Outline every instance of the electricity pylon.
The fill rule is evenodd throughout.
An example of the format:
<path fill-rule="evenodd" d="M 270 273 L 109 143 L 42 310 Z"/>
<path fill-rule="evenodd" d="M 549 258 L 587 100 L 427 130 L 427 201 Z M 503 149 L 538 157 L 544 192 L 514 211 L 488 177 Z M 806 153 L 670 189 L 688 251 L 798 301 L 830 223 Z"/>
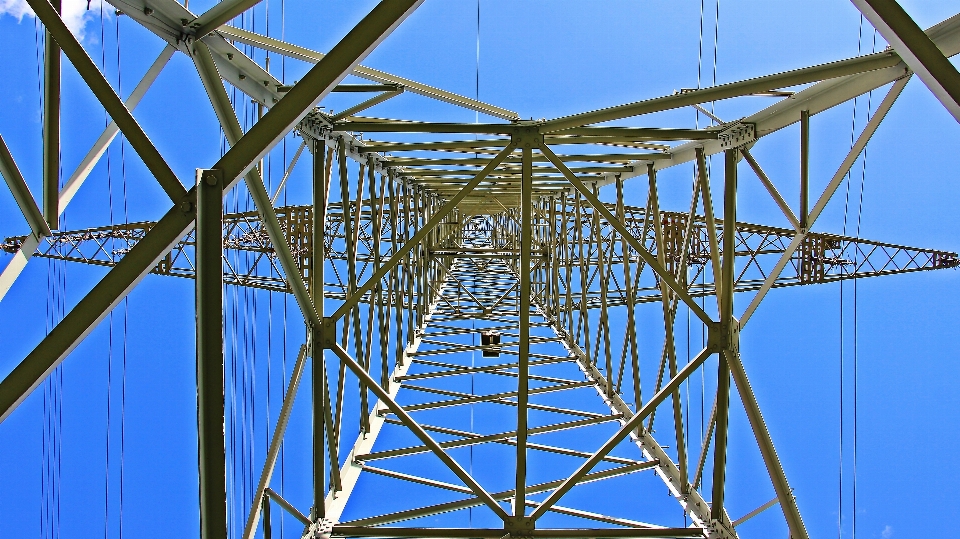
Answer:
<path fill-rule="evenodd" d="M 958 266 L 957 254 L 811 231 L 812 227 L 915 71 L 952 112 L 960 78 L 945 57 L 960 53 L 960 19 L 953 17 L 924 33 L 890 1 L 854 0 L 894 47 L 884 52 L 550 120 L 524 121 L 511 111 L 358 65 L 422 0 L 383 0 L 327 55 L 223 24 L 257 2 L 226 0 L 198 17 L 173 0 L 110 2 L 169 44 L 130 99 L 137 102 L 174 52 L 192 58 L 231 149 L 185 189 L 120 100 L 48 2 L 28 0 L 51 35 L 114 120 L 61 193 L 44 188 L 44 212 L 40 212 L 5 146 L 0 154 L 0 169 L 31 226 L 31 234 L 7 239 L 3 248 L 15 256 L 0 278 L 5 291 L 31 255 L 110 267 L 108 273 L 0 385 L 0 418 L 6 418 L 134 286 L 149 273 L 196 279 L 201 537 L 226 537 L 222 318 L 223 284 L 286 292 L 297 299 L 307 330 L 244 523 L 243 539 L 272 535 L 270 511 L 275 506 L 297 517 L 310 537 L 737 537 L 737 525 L 778 504 L 794 539 L 808 536 L 740 355 L 739 336 L 770 289 Z M 55 220 L 117 132 L 121 130 L 173 202 L 159 221 L 64 231 Z M 892 82 L 887 94 L 812 207 L 809 191 L 809 117 Z M 741 401 L 777 497 L 735 520 L 725 509 L 729 406 Z M 272 475 L 294 400 L 302 386 L 310 385 L 313 417 L 313 506 L 299 507 L 271 488 Z M 594 125 L 671 109 L 770 92 L 788 98 L 742 119 L 703 129 L 667 129 Z M 257 162 L 292 131 L 312 158 L 312 204 L 280 207 L 264 186 Z M 749 151 L 762 137 L 795 123 L 800 123 L 800 202 L 795 212 Z M 379 119 L 358 114 L 406 91 L 503 119 L 498 123 L 453 124 Z M 738 174 L 749 167 L 793 228 L 738 222 Z M 288 88 L 236 47 L 237 42 L 317 64 L 297 84 Z M 694 164 L 687 212 L 661 209 L 657 172 L 688 163 Z M 645 493 L 653 483 L 665 487 L 681 508 L 682 520 L 613 502 L 620 493 Z M 706 433 L 696 441 L 685 422 L 691 412 L 680 391 L 698 373 L 711 393 Z M 269 111 L 244 133 L 223 84 L 241 91 Z M 688 313 L 702 331 L 702 350 L 682 360 L 675 335 L 678 313 Z M 336 115 L 315 108 L 332 91 L 378 94 Z M 257 211 L 224 215 L 222 199 L 242 179 Z M 644 208 L 625 204 L 624 184 L 639 185 L 646 176 Z M 359 506 L 352 494 L 365 483 L 379 492 Z M 355 438 L 344 420 L 346 408 L 360 410 Z M 723 173 L 711 176 L 707 163 L 710 155 L 722 156 Z M 645 304 L 658 305 L 661 319 L 651 326 Z M 372 81 L 364 85 L 341 84 L 349 73 Z M 660 339 L 653 357 L 638 340 Z M 405 133 L 423 134 L 429 141 L 396 141 Z M 230 264 L 230 251 L 248 253 L 242 265 Z M 474 135 L 474 140 L 450 140 L 447 134 Z M 51 161 L 57 146 L 51 142 L 44 154 Z"/>

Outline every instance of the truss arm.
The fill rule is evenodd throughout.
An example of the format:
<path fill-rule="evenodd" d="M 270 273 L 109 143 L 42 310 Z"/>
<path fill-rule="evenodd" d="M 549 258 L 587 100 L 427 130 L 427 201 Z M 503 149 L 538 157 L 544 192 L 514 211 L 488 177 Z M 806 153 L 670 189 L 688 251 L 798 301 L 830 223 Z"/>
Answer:
<path fill-rule="evenodd" d="M 772 90 L 875 70 L 896 65 L 901 59 L 895 54 L 888 52 L 882 52 L 871 55 L 853 58 L 717 86 L 608 108 L 564 117 L 547 121 L 542 127 L 542 132 L 554 132 L 587 125 L 615 120 L 734 97 Z"/>
<path fill-rule="evenodd" d="M 514 518 L 524 516 L 526 509 L 527 449 L 528 425 L 530 329 L 531 273 L 531 258 L 533 218 L 531 208 L 534 203 L 532 195 L 532 143 L 536 140 L 528 137 L 524 141 L 522 151 L 522 175 L 520 209 L 520 223 L 519 294 L 519 329 L 518 370 L 516 460 Z"/>
<path fill-rule="evenodd" d="M 812 209 L 807 219 L 807 230 L 812 226 L 838 189 L 847 173 L 862 152 L 889 110 L 909 81 L 909 76 L 895 82 L 868 122 L 820 197 Z M 768 274 L 763 284 L 741 317 L 739 323 L 741 328 L 745 325 L 788 263 L 796 250 L 809 232 L 799 229 L 790 244 L 783 254 L 772 272 Z"/>

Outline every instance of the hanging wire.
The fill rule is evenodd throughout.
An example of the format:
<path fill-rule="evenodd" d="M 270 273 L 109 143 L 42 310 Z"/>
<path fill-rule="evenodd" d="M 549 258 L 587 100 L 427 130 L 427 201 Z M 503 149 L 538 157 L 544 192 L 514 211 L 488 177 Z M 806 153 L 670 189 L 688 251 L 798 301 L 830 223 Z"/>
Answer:
<path fill-rule="evenodd" d="M 706 1 L 701 0 L 700 5 L 699 37 L 698 46 L 697 79 L 697 88 L 703 88 L 703 67 Z M 720 0 L 716 0 L 714 27 L 713 57 L 711 85 L 715 86 L 717 81 L 717 65 L 719 30 Z M 706 439 L 706 410 L 705 406 L 706 398 L 705 369 L 700 369 L 701 394 L 700 399 L 700 438 L 702 447 Z M 701 344 L 706 345 L 706 326 L 701 324 Z M 696 129 L 700 129 L 700 110 L 695 108 Z M 713 156 L 707 156 L 705 161 L 708 177 Z M 689 346 L 689 309 L 688 311 L 688 344 L 688 362 L 690 357 Z M 705 279 L 706 269 L 701 274 L 702 286 L 705 286 Z M 705 308 L 705 298 L 701 297 L 701 308 Z M 698 181 L 696 176 L 699 172 L 694 168 L 694 181 Z M 711 102 L 711 113 L 714 113 L 714 102 Z M 713 118 L 707 118 L 712 124 Z M 714 276 L 715 281 L 720 276 Z M 700 486 L 702 490 L 703 481 Z"/>
<path fill-rule="evenodd" d="M 124 477 L 125 445 L 126 377 L 127 372 L 128 344 L 129 300 L 128 294 L 123 301 L 123 317 L 121 367 L 121 428 L 119 490 L 119 539 L 123 538 Z M 129 216 L 127 182 L 125 159 L 125 137 L 121 132 L 120 139 L 121 169 L 121 183 L 124 225 L 129 223 Z M 117 63 L 117 92 L 122 97 L 121 41 L 120 37 L 120 18 L 115 16 Z M 123 248 L 126 253 L 132 247 L 128 238 Z"/>
<path fill-rule="evenodd" d="M 853 278 L 853 403 L 852 508 L 851 531 L 852 537 L 856 537 L 857 511 L 857 465 L 858 435 L 858 288 L 858 279 Z M 844 427 L 845 404 L 844 393 L 845 385 L 844 366 L 845 346 L 844 281 L 840 282 L 840 426 L 838 514 L 838 537 L 842 536 L 843 482 L 843 450 L 845 434 Z M 863 150 L 857 198 L 855 236 L 859 239 L 861 230 L 865 175 L 869 144 Z M 843 234 L 847 235 L 851 199 L 851 186 L 853 174 L 852 168 L 847 172 L 843 221 Z M 858 106 L 858 97 L 854 97 L 853 104 L 850 145 L 852 149 L 855 140 Z M 863 36 L 864 18 L 861 14 L 858 32 L 858 54 L 863 54 Z M 873 114 L 871 89 L 867 97 L 867 123 Z M 859 250 L 854 248 L 853 259 L 854 273 L 859 262 Z M 876 52 L 876 29 L 872 37 L 871 52 Z M 847 271 L 842 266 L 840 271 Z"/>
<path fill-rule="evenodd" d="M 108 339 L 107 362 L 106 401 L 105 459 L 104 506 L 104 539 L 109 536 L 111 440 L 113 355 L 114 323 L 113 324 L 114 314 L 112 310 L 108 316 Z M 108 145 L 106 154 L 108 212 L 111 225 L 114 221 L 113 212 L 112 159 L 110 148 L 113 145 Z M 103 3 L 99 5 L 101 56 L 101 71 L 106 73 L 106 54 L 105 35 L 104 12 Z M 115 240 L 111 240 L 110 259 L 114 260 Z M 110 119 L 108 114 L 104 108 L 104 124 L 105 128 L 109 125 Z"/>
<path fill-rule="evenodd" d="M 283 294 L 282 309 L 282 343 L 281 360 L 282 364 L 281 379 L 282 395 L 286 394 L 287 388 L 283 386 L 286 384 L 287 352 L 287 303 L 288 299 L 287 294 Z M 285 477 L 285 445 L 281 440 L 280 451 L 280 457 L 281 495 L 284 495 Z M 281 40 L 285 40 L 285 0 L 281 0 Z M 287 83 L 285 75 L 286 61 L 286 57 L 281 54 L 281 78 L 285 84 Z M 284 538 L 284 519 L 280 518 L 280 539 Z M 286 140 L 285 138 L 283 148 L 284 162 L 286 164 Z M 285 192 L 283 196 L 284 204 L 287 205 L 287 193 Z M 323 301 L 322 289 L 320 292 L 320 301 Z"/>
<path fill-rule="evenodd" d="M 41 514 L 40 523 L 41 537 L 51 539 L 60 538 L 60 496 L 62 421 L 63 374 L 62 367 L 58 366 L 44 382 L 41 475 Z M 65 310 L 65 300 L 66 278 L 64 261 L 48 260 L 47 268 L 46 331 L 48 335 L 53 328 L 63 318 Z M 43 77 L 41 71 L 46 43 L 46 37 L 39 21 L 35 19 L 35 51 L 37 62 L 37 83 L 41 125 L 43 125 L 44 113 Z M 58 167 L 57 174 L 58 188 L 62 171 Z M 61 220 L 61 226 L 65 228 L 65 222 Z"/>

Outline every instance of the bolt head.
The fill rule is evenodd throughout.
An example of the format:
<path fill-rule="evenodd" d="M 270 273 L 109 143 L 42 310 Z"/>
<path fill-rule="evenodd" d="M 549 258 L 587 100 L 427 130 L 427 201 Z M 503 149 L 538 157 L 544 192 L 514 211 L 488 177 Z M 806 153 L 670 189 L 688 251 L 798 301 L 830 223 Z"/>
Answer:
<path fill-rule="evenodd" d="M 190 212 L 193 208 L 193 204 L 189 201 L 182 201 L 179 205 L 180 210 L 185 213 Z"/>
<path fill-rule="evenodd" d="M 216 176 L 212 173 L 209 172 L 204 174 L 203 178 L 205 183 L 212 186 L 217 184 L 218 182 Z"/>

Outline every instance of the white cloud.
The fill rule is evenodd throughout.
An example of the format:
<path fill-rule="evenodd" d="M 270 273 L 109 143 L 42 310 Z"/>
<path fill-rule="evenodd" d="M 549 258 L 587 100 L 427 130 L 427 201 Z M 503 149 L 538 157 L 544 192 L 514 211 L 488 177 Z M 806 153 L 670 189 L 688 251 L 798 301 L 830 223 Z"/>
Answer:
<path fill-rule="evenodd" d="M 87 0 L 62 0 L 62 17 L 66 25 L 79 40 L 83 41 L 86 36 L 86 28 L 88 24 L 98 17 L 100 12 L 101 0 L 91 0 L 88 11 Z M 20 22 L 26 16 L 35 17 L 35 13 L 25 0 L 0 0 L 0 16 L 9 15 L 15 18 Z M 104 13 L 113 13 L 105 8 L 109 6 L 104 6 Z"/>
<path fill-rule="evenodd" d="M 893 536 L 894 532 L 892 526 L 888 525 L 887 524 L 881 533 L 882 538 L 885 539 L 889 539 Z"/>

